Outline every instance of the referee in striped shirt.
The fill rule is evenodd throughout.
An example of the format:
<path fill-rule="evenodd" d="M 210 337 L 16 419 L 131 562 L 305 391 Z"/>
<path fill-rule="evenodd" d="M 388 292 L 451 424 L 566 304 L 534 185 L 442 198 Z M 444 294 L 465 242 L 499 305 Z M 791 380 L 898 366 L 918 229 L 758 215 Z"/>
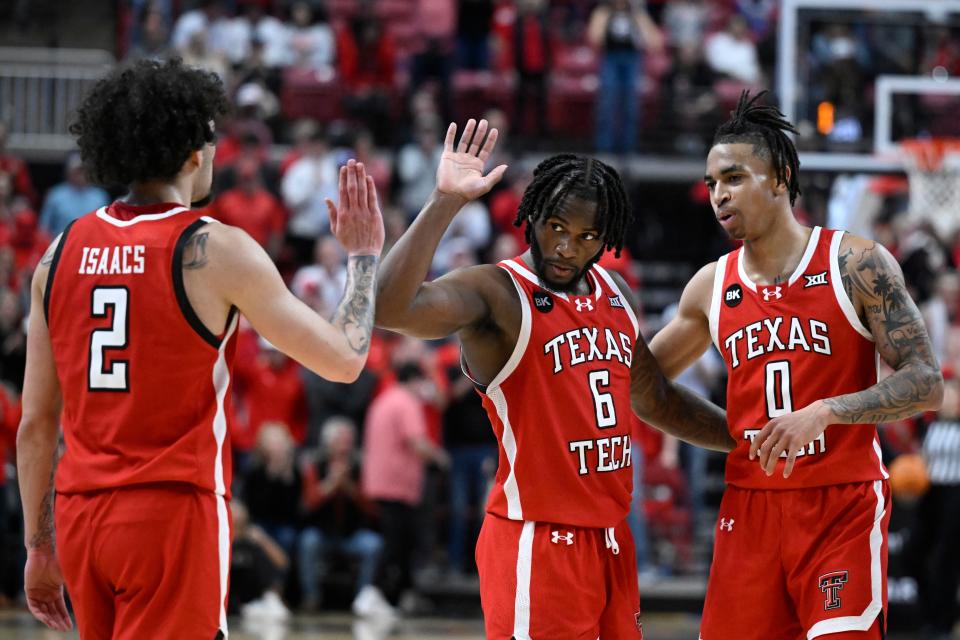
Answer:
<path fill-rule="evenodd" d="M 944 402 L 934 421 L 927 427 L 923 442 L 923 455 L 930 480 L 930 487 L 918 506 L 918 514 L 916 546 L 923 564 L 917 567 L 920 575 L 920 603 L 926 627 L 922 640 L 949 640 L 954 626 L 958 619 L 957 591 L 960 584 L 960 382 L 954 374 L 944 371 Z"/>

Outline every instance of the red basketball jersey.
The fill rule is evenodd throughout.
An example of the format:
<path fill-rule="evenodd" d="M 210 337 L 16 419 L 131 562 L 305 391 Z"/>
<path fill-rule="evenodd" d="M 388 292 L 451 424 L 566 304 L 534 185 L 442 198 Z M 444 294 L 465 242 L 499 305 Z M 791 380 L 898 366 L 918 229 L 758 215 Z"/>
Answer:
<path fill-rule="evenodd" d="M 226 496 L 230 488 L 231 466 L 227 421 L 237 313 L 231 313 L 224 336 L 212 335 L 195 315 L 184 290 L 181 264 L 185 242 L 207 222 L 199 213 L 174 204 L 135 207 L 116 202 L 74 221 L 65 231 L 51 265 L 44 302 L 63 403 L 62 420 L 66 449 L 57 471 L 56 487 L 59 492 L 72 493 L 158 482 L 182 482 Z"/>
<path fill-rule="evenodd" d="M 770 419 L 796 411 L 818 400 L 863 390 L 877 382 L 878 357 L 872 336 L 859 319 L 843 287 L 837 256 L 843 232 L 814 228 L 800 263 L 787 282 L 776 285 L 754 284 L 746 274 L 742 247 L 718 260 L 710 311 L 710 328 L 714 342 L 728 366 L 727 414 L 730 432 L 738 446 L 727 457 L 726 483 L 751 489 L 790 489 L 876 480 L 888 477 L 881 460 L 876 424 L 830 425 L 820 437 L 804 448 L 789 479 L 781 477 L 787 454 L 783 454 L 774 475 L 767 477 L 756 460 L 748 460 L 751 441 Z"/>
<path fill-rule="evenodd" d="M 630 370 L 639 325 L 629 302 L 606 271 L 597 265 L 586 274 L 592 293 L 582 296 L 552 292 L 541 287 L 537 276 L 519 258 L 499 263 L 511 277 L 521 300 L 522 318 L 520 334 L 509 361 L 484 391 L 483 402 L 499 442 L 499 466 L 487 509 L 490 513 L 515 520 L 541 521 L 585 527 L 605 528 L 617 525 L 629 512 L 632 488 Z"/>

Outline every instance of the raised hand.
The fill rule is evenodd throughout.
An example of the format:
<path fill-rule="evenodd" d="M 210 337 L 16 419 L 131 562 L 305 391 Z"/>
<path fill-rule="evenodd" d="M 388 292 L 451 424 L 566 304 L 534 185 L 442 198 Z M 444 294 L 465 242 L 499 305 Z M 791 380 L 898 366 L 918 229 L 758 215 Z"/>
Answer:
<path fill-rule="evenodd" d="M 28 607 L 33 616 L 48 627 L 58 631 L 70 631 L 73 626 L 64 601 L 63 587 L 64 581 L 58 561 L 54 552 L 29 550 L 25 570 L 25 591 Z"/>
<path fill-rule="evenodd" d="M 331 231 L 350 256 L 369 255 L 380 256 L 384 241 L 384 226 L 373 178 L 366 174 L 363 164 L 351 159 L 346 166 L 341 167 L 339 177 L 339 204 L 335 205 L 330 199 L 326 199 L 331 225 Z"/>
<path fill-rule="evenodd" d="M 451 123 L 446 134 L 443 153 L 437 171 L 437 190 L 443 193 L 459 196 L 467 200 L 472 200 L 485 194 L 502 178 L 507 166 L 502 164 L 483 176 L 484 165 L 495 148 L 499 130 L 495 128 L 488 130 L 488 123 L 485 119 L 478 123 L 473 119 L 469 119 L 466 125 L 458 146 L 454 149 L 457 127 L 455 123 Z"/>

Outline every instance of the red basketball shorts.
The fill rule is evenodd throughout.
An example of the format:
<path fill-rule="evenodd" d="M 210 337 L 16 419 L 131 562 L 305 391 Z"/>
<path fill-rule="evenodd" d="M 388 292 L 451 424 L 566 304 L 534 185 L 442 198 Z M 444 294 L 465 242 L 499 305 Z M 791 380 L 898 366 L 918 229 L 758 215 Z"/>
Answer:
<path fill-rule="evenodd" d="M 212 640 L 226 633 L 226 604 L 230 533 L 228 510 L 224 498 L 183 485 L 170 484 L 135 487 L 91 493 L 57 495 L 55 513 L 59 558 L 69 594 L 73 602 L 79 633 L 84 640 L 129 640 L 151 638 L 174 638 L 186 640 Z"/>
<path fill-rule="evenodd" d="M 714 553 L 701 626 L 701 640 L 809 640 L 823 636 L 830 640 L 848 637 L 843 632 L 871 632 L 857 637 L 880 639 L 886 616 L 887 535 L 890 515 L 890 490 L 886 481 L 878 481 L 795 490 L 770 491 L 727 488 L 721 503 L 715 535 Z"/>
<path fill-rule="evenodd" d="M 486 514 L 478 542 L 476 555 L 480 578 L 481 601 L 485 620 L 486 638 L 498 640 L 598 640 L 642 640 L 636 559 L 631 534 L 625 521 L 611 530 L 573 527 L 539 522 L 516 521 Z"/>

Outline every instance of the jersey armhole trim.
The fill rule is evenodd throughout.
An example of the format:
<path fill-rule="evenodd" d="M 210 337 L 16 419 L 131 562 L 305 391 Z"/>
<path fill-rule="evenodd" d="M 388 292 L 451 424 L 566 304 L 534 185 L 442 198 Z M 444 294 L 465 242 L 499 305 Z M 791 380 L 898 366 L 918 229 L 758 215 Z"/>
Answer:
<path fill-rule="evenodd" d="M 210 331 L 198 317 L 187 296 L 184 285 L 182 259 L 186 244 L 199 228 L 205 226 L 209 222 L 203 219 L 198 219 L 186 227 L 178 239 L 174 249 L 172 263 L 172 276 L 174 289 L 179 308 L 188 323 L 200 337 L 215 349 L 219 349 L 222 340 Z M 232 306 L 225 325 L 229 327 L 232 321 L 235 310 Z"/>
<path fill-rule="evenodd" d="M 49 308 L 53 282 L 63 249 L 67 241 L 69 232 L 76 220 L 67 224 L 61 235 L 59 244 L 55 250 L 49 269 L 44 291 L 43 300 L 45 321 L 49 328 Z"/>
<path fill-rule="evenodd" d="M 532 314 L 528 298 L 523 288 L 516 279 L 510 268 L 501 265 L 497 265 L 506 271 L 518 294 L 521 305 L 521 328 L 513 352 L 505 365 L 496 375 L 487 386 L 485 393 L 488 395 L 507 379 L 517 367 L 526 351 L 531 332 Z"/>
<path fill-rule="evenodd" d="M 853 304 L 843 287 L 839 264 L 839 252 L 844 232 L 838 229 L 831 239 L 830 258 L 831 283 L 837 303 L 851 326 L 858 333 L 871 342 L 875 342 L 875 339 L 870 331 L 865 327 L 857 314 Z"/>
<path fill-rule="evenodd" d="M 639 322 L 630 300 L 626 297 L 617 283 L 609 273 L 602 267 L 598 263 L 593 267 L 610 288 L 621 300 L 623 304 L 623 308 L 629 319 L 634 330 L 634 337 L 636 341 L 640 334 L 639 326 Z"/>
<path fill-rule="evenodd" d="M 719 323 L 721 306 L 721 298 L 723 294 L 723 285 L 725 278 L 729 254 L 725 254 L 718 259 L 715 272 L 709 311 L 709 328 L 712 340 L 717 349 L 722 351 L 719 342 Z"/>

